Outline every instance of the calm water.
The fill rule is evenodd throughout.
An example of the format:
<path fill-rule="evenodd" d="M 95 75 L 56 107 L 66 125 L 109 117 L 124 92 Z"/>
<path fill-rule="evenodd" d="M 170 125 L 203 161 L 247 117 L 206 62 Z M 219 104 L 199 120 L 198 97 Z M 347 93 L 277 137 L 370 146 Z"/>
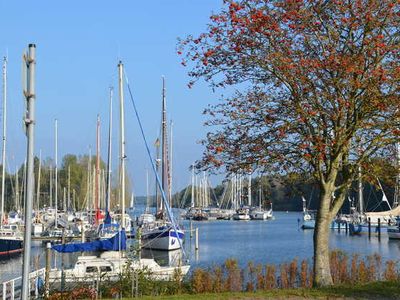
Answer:
<path fill-rule="evenodd" d="M 192 222 L 193 228 L 199 227 L 199 252 L 194 251 L 194 234 L 191 242 L 188 232 L 186 236 L 185 247 L 191 263 L 192 267 L 206 267 L 222 263 L 228 258 L 236 258 L 243 267 L 249 261 L 262 264 L 273 263 L 277 264 L 288 261 L 294 258 L 303 259 L 312 259 L 312 242 L 313 230 L 304 231 L 298 229 L 297 219 L 301 217 L 301 213 L 293 213 L 275 212 L 275 220 L 261 221 L 216 221 Z M 345 235 L 343 229 L 340 234 L 336 231 L 332 231 L 330 242 L 331 249 L 341 249 L 349 253 L 358 253 L 362 255 L 380 254 L 384 260 L 391 259 L 397 260 L 400 256 L 400 241 L 389 241 L 385 233 L 383 233 L 380 241 L 376 237 L 358 236 L 352 237 Z M 22 267 L 22 255 L 11 259 L 0 261 L 0 282 L 12 278 L 20 276 Z M 142 251 L 144 257 L 153 257 L 161 264 L 174 263 L 181 252 Z M 32 249 L 33 265 L 43 267 L 44 263 L 45 247 L 39 242 L 34 242 Z M 77 255 L 66 255 L 64 262 L 67 268 L 75 263 Z M 60 265 L 61 259 L 61 254 L 53 254 L 53 265 Z M 184 221 L 185 228 L 190 229 L 189 221 Z"/>

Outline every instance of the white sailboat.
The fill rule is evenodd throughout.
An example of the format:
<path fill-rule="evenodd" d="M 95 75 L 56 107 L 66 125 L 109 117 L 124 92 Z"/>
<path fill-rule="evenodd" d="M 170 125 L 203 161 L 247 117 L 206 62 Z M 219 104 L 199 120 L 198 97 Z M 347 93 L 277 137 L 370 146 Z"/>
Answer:
<path fill-rule="evenodd" d="M 175 230 L 171 222 L 166 220 L 165 213 L 165 208 L 161 200 L 158 204 L 156 216 L 157 220 L 155 222 L 147 223 L 142 226 L 142 247 L 145 248 L 161 250 L 173 250 L 181 248 L 184 238 L 184 232 L 178 228 Z M 169 195 L 168 190 L 169 174 L 170 170 L 169 168 L 168 151 L 167 128 L 166 103 L 165 90 L 165 80 L 163 76 L 162 101 L 162 136 L 161 140 L 162 146 L 162 157 L 161 161 L 162 181 L 162 189 L 166 195 Z"/>
<path fill-rule="evenodd" d="M 3 64 L 3 131 L 2 156 L 2 179 L 1 194 L 0 237 L 0 257 L 22 252 L 23 244 L 23 235 L 18 224 L 6 224 L 7 220 L 5 217 L 5 211 L 4 207 L 5 201 L 5 178 L 6 144 L 6 121 L 7 113 L 6 115 L 7 93 L 7 57 L 4 57 Z"/>

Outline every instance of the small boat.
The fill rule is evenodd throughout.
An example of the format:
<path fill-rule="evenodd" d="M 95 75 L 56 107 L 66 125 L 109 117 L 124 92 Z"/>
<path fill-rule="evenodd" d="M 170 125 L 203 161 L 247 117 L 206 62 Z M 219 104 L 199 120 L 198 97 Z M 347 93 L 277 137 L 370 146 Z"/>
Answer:
<path fill-rule="evenodd" d="M 22 252 L 23 248 L 23 233 L 19 228 L 17 225 L 13 224 L 14 225 L 2 225 L 0 229 L 0 257 L 8 256 L 14 254 L 16 254 Z"/>
<path fill-rule="evenodd" d="M 101 254 L 100 257 L 94 256 L 79 256 L 73 268 L 64 270 L 51 270 L 49 276 L 54 288 L 60 287 L 63 276 L 66 285 L 75 285 L 78 283 L 90 283 L 101 278 L 101 280 L 118 281 L 123 273 L 127 270 L 133 271 L 138 270 L 146 271 L 148 277 L 155 280 L 172 280 L 176 278 L 177 270 L 182 277 L 189 271 L 190 266 L 188 265 L 176 266 L 178 267 L 161 266 L 153 259 L 144 258 L 137 260 L 131 260 L 125 257 L 122 257 L 118 251 L 108 251 Z"/>
<path fill-rule="evenodd" d="M 396 225 L 392 225 L 387 227 L 387 232 L 389 240 L 390 239 L 400 239 L 400 217 L 396 217 Z"/>
<path fill-rule="evenodd" d="M 236 213 L 232 215 L 233 220 L 250 220 L 249 208 L 242 207 L 242 208 L 237 209 Z"/>
<path fill-rule="evenodd" d="M 308 210 L 306 202 L 306 200 L 302 195 L 303 209 L 303 218 L 302 222 L 301 229 L 305 230 L 310 229 L 314 229 L 315 227 L 315 212 L 313 211 Z"/>
<path fill-rule="evenodd" d="M 174 229 L 171 222 L 164 222 L 162 223 L 156 222 L 154 223 L 150 223 L 142 228 L 142 232 L 141 236 L 142 242 L 142 247 L 145 248 L 159 250 L 167 250 L 167 251 L 179 249 L 184 240 L 184 233 L 178 226 L 176 233 Z"/>

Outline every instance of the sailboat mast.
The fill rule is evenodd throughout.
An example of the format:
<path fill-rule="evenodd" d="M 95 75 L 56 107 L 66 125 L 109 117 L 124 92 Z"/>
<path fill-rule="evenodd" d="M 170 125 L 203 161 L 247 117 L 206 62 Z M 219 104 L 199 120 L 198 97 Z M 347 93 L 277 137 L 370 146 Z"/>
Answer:
<path fill-rule="evenodd" d="M 16 185 L 15 192 L 15 208 L 18 212 L 19 208 L 19 184 L 18 173 L 18 169 L 16 166 L 15 181 L 15 187 Z"/>
<path fill-rule="evenodd" d="M 41 175 L 41 156 L 42 154 L 40 149 L 39 151 L 39 158 L 38 175 L 37 185 L 36 202 L 36 207 L 37 211 L 39 210 L 40 206 L 40 193 Z"/>
<path fill-rule="evenodd" d="M 191 208 L 195 207 L 194 206 L 194 164 L 192 164 L 192 170 L 191 183 L 192 187 L 191 192 Z"/>
<path fill-rule="evenodd" d="M 358 182 L 358 194 L 359 210 L 360 214 L 364 214 L 363 191 L 362 175 L 362 168 L 360 164 L 358 167 L 358 177 L 359 175 Z"/>
<path fill-rule="evenodd" d="M 164 192 L 164 193 L 168 191 L 168 154 L 167 149 L 168 145 L 167 136 L 167 126 L 166 105 L 166 97 L 165 92 L 166 94 L 165 83 L 165 79 L 166 78 L 162 77 L 162 154 L 162 188 Z M 162 213 L 164 213 L 164 208 L 162 208 Z M 170 201 L 170 199 L 167 200 Z"/>
<path fill-rule="evenodd" d="M 1 198 L 1 209 L 0 228 L 2 228 L 4 219 L 4 214 L 5 192 L 5 171 L 6 139 L 6 121 L 7 116 L 6 112 L 7 98 L 7 57 L 4 57 L 3 62 L 3 133 L 2 154 L 2 177 Z"/>
<path fill-rule="evenodd" d="M 125 229 L 125 161 L 126 157 L 125 152 L 125 139 L 124 105 L 123 81 L 123 65 L 121 60 L 118 65 L 119 75 L 119 87 L 120 109 L 120 169 L 121 191 L 121 210 L 122 208 L 121 217 L 121 227 Z"/>
<path fill-rule="evenodd" d="M 251 193 L 252 193 L 251 187 L 252 181 L 251 183 L 252 178 L 251 174 L 249 174 L 248 179 L 248 204 L 251 208 L 252 204 L 252 197 Z"/>
<path fill-rule="evenodd" d="M 108 144 L 107 167 L 107 172 L 106 185 L 107 183 L 106 192 L 106 212 L 108 212 L 110 208 L 111 190 L 111 163 L 112 147 L 111 143 L 112 135 L 112 112 L 113 92 L 113 87 L 110 87 L 109 91 L 110 95 L 109 94 L 110 100 L 109 98 L 110 103 L 109 120 Z"/>
<path fill-rule="evenodd" d="M 67 193 L 67 210 L 70 209 L 72 209 L 71 200 L 71 174 L 70 165 L 68 165 L 68 176 Z"/>
<path fill-rule="evenodd" d="M 98 114 L 97 116 L 96 139 L 96 163 L 95 192 L 95 201 L 94 205 L 96 213 L 95 223 L 98 224 L 99 220 L 99 189 L 100 169 L 100 149 L 99 151 L 100 145 L 100 138 L 99 134 L 100 130 L 100 118 Z"/>
<path fill-rule="evenodd" d="M 169 168 L 168 177 L 168 187 L 170 203 L 170 207 L 173 207 L 172 190 L 172 176 L 173 158 L 172 154 L 173 148 L 173 123 L 171 119 L 170 124 L 170 147 L 169 152 L 170 152 L 168 164 Z"/>
<path fill-rule="evenodd" d="M 59 120 L 55 119 L 55 189 L 54 193 L 55 199 L 55 228 L 57 228 L 58 224 L 58 121 Z"/>
<path fill-rule="evenodd" d="M 396 168 L 397 172 L 396 179 L 395 192 L 394 197 L 393 208 L 397 207 L 399 205 L 400 195 L 400 142 L 397 142 L 396 145 Z"/>

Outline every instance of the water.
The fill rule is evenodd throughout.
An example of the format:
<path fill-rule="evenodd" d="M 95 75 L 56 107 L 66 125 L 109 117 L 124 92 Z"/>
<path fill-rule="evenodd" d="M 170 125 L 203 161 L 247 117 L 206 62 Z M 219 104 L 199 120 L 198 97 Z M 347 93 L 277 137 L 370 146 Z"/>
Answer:
<path fill-rule="evenodd" d="M 277 264 L 290 261 L 295 257 L 299 260 L 312 258 L 313 248 L 313 230 L 304 231 L 298 228 L 297 219 L 302 217 L 301 213 L 292 212 L 288 213 L 282 212 L 275 212 L 275 220 L 259 221 L 216 221 L 192 222 L 193 228 L 199 227 L 199 252 L 194 251 L 194 235 L 191 241 L 188 232 L 186 236 L 185 246 L 192 268 L 201 267 L 209 267 L 217 264 L 221 264 L 228 258 L 234 258 L 238 260 L 240 265 L 244 266 L 250 261 L 263 264 Z M 400 256 L 400 241 L 388 240 L 387 235 L 383 233 L 380 242 L 377 237 L 359 236 L 351 237 L 345 234 L 344 229 L 338 234 L 336 230 L 331 232 L 330 245 L 331 249 L 340 249 L 345 251 L 349 254 L 355 253 L 365 256 L 379 253 L 384 260 L 392 259 L 397 260 Z M 22 255 L 11 259 L 0 261 L 0 282 L 21 275 L 22 265 Z M 155 258 L 161 264 L 176 263 L 177 256 L 180 256 L 181 252 L 143 251 L 143 256 Z M 32 264 L 35 268 L 44 267 L 45 249 L 41 242 L 34 242 L 32 249 Z M 72 267 L 78 254 L 65 254 L 64 263 L 66 267 Z M 52 265 L 60 266 L 61 260 L 61 254 L 53 253 Z M 184 221 L 185 229 L 190 229 L 189 221 Z"/>

